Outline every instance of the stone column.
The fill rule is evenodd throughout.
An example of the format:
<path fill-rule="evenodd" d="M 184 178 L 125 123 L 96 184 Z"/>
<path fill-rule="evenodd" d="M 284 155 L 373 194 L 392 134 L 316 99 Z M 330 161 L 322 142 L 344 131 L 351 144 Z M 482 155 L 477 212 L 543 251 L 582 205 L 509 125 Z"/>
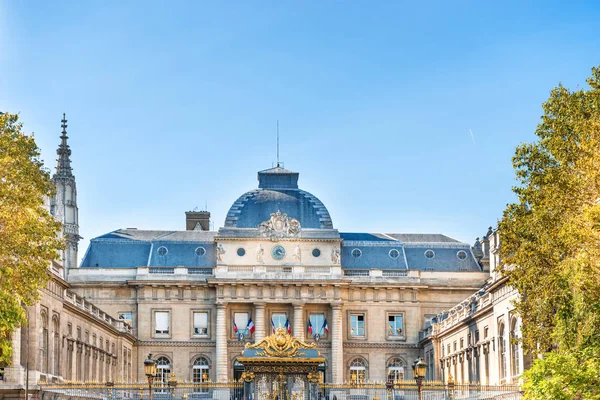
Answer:
<path fill-rule="evenodd" d="M 343 359 L 343 348 L 342 313 L 341 304 L 331 304 L 332 316 L 331 334 L 332 338 L 331 345 L 332 352 L 331 353 L 332 379 L 332 383 L 337 384 L 343 383 L 344 372 Z"/>
<path fill-rule="evenodd" d="M 255 342 L 257 342 L 265 337 L 265 309 L 266 303 L 255 303 L 255 331 L 254 336 Z"/>
<path fill-rule="evenodd" d="M 293 336 L 301 340 L 304 340 L 304 318 L 303 316 L 304 304 L 294 304 L 293 330 Z M 319 328 L 314 328 L 317 329 Z"/>
<path fill-rule="evenodd" d="M 5 378 L 7 383 L 16 384 L 24 384 L 24 369 L 21 365 L 21 327 L 16 327 L 11 337 L 12 350 L 11 363 L 10 367 L 5 367 Z"/>
<path fill-rule="evenodd" d="M 228 370 L 227 366 L 228 362 L 227 345 L 227 328 L 226 319 L 227 303 L 217 304 L 217 309 L 216 338 L 216 372 L 217 382 L 227 381 L 228 377 Z"/>

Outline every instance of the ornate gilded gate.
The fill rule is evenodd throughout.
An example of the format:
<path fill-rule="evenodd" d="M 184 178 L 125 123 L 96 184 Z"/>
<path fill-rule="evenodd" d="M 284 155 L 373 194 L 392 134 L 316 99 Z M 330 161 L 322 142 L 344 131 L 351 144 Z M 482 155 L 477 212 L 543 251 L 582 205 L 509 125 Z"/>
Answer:
<path fill-rule="evenodd" d="M 308 344 L 288 334 L 285 329 L 279 327 L 274 334 L 265 338 L 254 344 L 247 344 L 238 361 L 246 367 L 242 377 L 245 383 L 245 392 L 253 395 L 254 400 L 318 400 L 319 365 L 325 362 L 325 358 L 321 356 L 314 343 Z"/>

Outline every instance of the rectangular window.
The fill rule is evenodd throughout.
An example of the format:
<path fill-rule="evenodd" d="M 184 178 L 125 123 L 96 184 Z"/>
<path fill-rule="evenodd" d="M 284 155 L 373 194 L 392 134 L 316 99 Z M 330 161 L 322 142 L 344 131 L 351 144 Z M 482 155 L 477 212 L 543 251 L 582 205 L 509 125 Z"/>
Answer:
<path fill-rule="evenodd" d="M 401 315 L 389 315 L 388 318 L 388 335 L 391 336 L 395 336 L 397 337 L 404 336 L 403 331 L 403 316 Z"/>
<path fill-rule="evenodd" d="M 324 326 L 325 315 L 323 314 L 310 314 L 309 318 L 313 331 L 313 335 L 318 334 L 322 337 L 326 337 L 326 333 L 323 324 Z"/>
<path fill-rule="evenodd" d="M 460 340 L 460 347 L 461 349 L 464 348 L 464 340 L 462 337 Z"/>
<path fill-rule="evenodd" d="M 287 320 L 287 314 L 285 313 L 273 313 L 272 316 L 272 329 L 276 329 L 280 327 L 285 329 L 285 325 Z"/>
<path fill-rule="evenodd" d="M 154 313 L 155 321 L 155 334 L 160 335 L 168 335 L 170 332 L 170 323 L 169 319 L 170 316 L 168 311 L 157 311 Z"/>
<path fill-rule="evenodd" d="M 132 325 L 132 313 L 130 312 L 118 312 L 118 319 L 123 321 L 127 323 L 128 325 Z"/>
<path fill-rule="evenodd" d="M 476 345 L 479 341 L 479 330 L 476 330 L 475 333 L 475 343 Z"/>
<path fill-rule="evenodd" d="M 488 327 L 486 327 L 488 326 L 484 327 L 484 339 L 487 339 L 488 335 Z"/>
<path fill-rule="evenodd" d="M 457 343 L 455 340 L 453 343 L 453 350 L 456 351 L 457 349 Z"/>
<path fill-rule="evenodd" d="M 350 335 L 353 337 L 365 337 L 365 318 L 364 314 L 350 314 Z"/>
<path fill-rule="evenodd" d="M 208 312 L 193 312 L 193 323 L 194 335 L 200 335 L 204 336 L 208 335 Z"/>
<path fill-rule="evenodd" d="M 239 333 L 240 332 L 244 334 L 244 335 L 248 335 L 249 333 L 247 329 L 246 328 L 248 323 L 249 315 L 248 313 L 241 313 L 238 312 L 234 313 L 234 322 L 237 327 Z"/>

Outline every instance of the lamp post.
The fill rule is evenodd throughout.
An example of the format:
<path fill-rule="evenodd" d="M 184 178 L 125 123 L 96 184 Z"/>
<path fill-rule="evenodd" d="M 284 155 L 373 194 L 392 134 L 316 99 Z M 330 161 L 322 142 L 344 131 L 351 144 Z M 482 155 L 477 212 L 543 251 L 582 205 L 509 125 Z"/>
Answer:
<path fill-rule="evenodd" d="M 144 362 L 145 374 L 148 380 L 149 392 L 149 399 L 152 400 L 152 384 L 153 380 L 156 376 L 156 362 L 157 361 L 152 358 L 152 354 L 150 353 L 147 358 Z"/>
<path fill-rule="evenodd" d="M 422 400 L 422 383 L 424 378 L 426 374 L 427 365 L 420 356 L 419 358 L 415 360 L 412 366 L 413 372 L 414 377 L 416 381 L 418 394 L 418 400 Z"/>

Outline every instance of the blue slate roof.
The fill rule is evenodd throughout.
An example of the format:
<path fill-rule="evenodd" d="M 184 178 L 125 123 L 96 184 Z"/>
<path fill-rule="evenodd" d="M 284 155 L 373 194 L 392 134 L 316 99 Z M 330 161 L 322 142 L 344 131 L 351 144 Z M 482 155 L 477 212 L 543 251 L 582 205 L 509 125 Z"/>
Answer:
<path fill-rule="evenodd" d="M 471 251 L 470 245 L 441 234 L 354 233 L 339 233 L 344 240 L 342 244 L 341 261 L 344 269 L 380 269 L 397 270 L 401 269 L 447 271 L 480 271 L 481 268 Z M 433 250 L 434 258 L 427 258 L 424 253 L 428 250 Z M 465 251 L 466 259 L 462 260 L 458 257 L 458 251 Z"/>
<path fill-rule="evenodd" d="M 469 245 L 440 234 L 394 234 L 372 233 L 339 233 L 342 239 L 341 260 L 343 269 L 423 270 L 444 271 L 481 271 L 480 267 L 473 255 Z M 158 231 L 130 229 L 120 229 L 92 239 L 80 267 L 117 268 L 134 268 L 142 266 L 213 268 L 216 264 L 214 237 L 217 232 L 197 231 Z M 432 250 L 434 256 L 430 259 L 425 256 L 426 250 Z M 467 254 L 464 260 L 458 257 L 460 250 Z M 200 255 L 196 250 L 201 246 L 206 252 Z M 160 247 L 166 248 L 166 254 L 159 254 Z M 352 252 L 357 249 L 359 256 L 355 257 Z"/>
<path fill-rule="evenodd" d="M 288 217 L 297 219 L 303 228 L 324 229 L 333 229 L 331 217 L 325 205 L 315 196 L 298 188 L 298 173 L 278 167 L 258 172 L 258 189 L 252 190 L 242 195 L 234 202 L 226 216 L 224 228 L 257 228 L 261 222 L 269 220 L 271 214 L 280 211 L 288 215 Z"/>
<path fill-rule="evenodd" d="M 80 267 L 117 268 L 134 268 L 142 266 L 166 266 L 173 267 L 177 266 L 209 268 L 215 265 L 214 237 L 216 233 L 204 231 L 160 231 L 129 229 L 120 229 L 92 239 Z M 158 249 L 163 246 L 167 249 L 166 254 L 160 255 Z M 195 250 L 200 247 L 204 248 L 206 253 L 199 255 Z"/>

